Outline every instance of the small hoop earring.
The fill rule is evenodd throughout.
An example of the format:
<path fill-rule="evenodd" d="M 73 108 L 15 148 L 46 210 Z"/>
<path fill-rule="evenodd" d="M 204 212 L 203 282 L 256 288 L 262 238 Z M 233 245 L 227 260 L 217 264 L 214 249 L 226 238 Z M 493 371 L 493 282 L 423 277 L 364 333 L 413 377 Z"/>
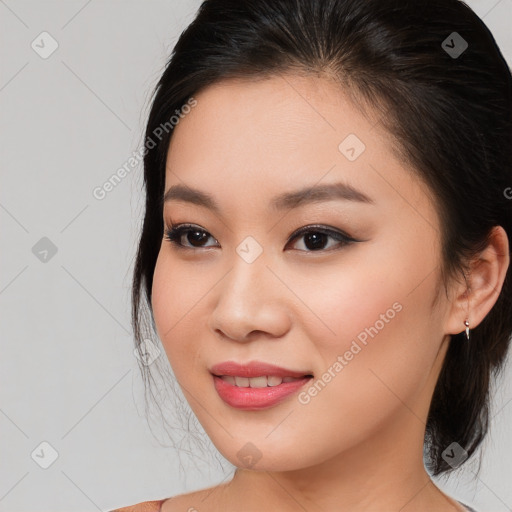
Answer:
<path fill-rule="evenodd" d="M 465 327 L 465 332 L 466 338 L 469 342 L 470 337 L 469 332 L 469 323 L 467 319 L 464 321 Z"/>

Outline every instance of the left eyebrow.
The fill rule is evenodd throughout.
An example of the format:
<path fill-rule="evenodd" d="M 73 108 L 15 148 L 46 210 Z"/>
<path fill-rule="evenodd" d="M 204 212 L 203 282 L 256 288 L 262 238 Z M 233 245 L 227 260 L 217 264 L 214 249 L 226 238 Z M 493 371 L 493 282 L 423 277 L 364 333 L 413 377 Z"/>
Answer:
<path fill-rule="evenodd" d="M 334 200 L 338 199 L 370 204 L 374 204 L 374 201 L 367 195 L 348 184 L 341 182 L 331 184 L 317 185 L 300 189 L 296 191 L 288 192 L 275 197 L 270 204 L 273 209 L 280 210 L 286 209 L 290 210 L 306 204 Z M 220 214 L 220 207 L 213 197 L 207 193 L 191 187 L 179 184 L 171 186 L 164 196 L 164 203 L 173 200 L 189 202 L 209 209 Z"/>
<path fill-rule="evenodd" d="M 279 210 L 288 209 L 293 209 L 305 204 L 333 200 L 343 200 L 352 201 L 370 204 L 374 204 L 374 202 L 370 197 L 346 183 L 338 182 L 339 183 L 312 186 L 303 188 L 297 191 L 281 194 L 272 200 L 271 205 L 275 209 Z"/>

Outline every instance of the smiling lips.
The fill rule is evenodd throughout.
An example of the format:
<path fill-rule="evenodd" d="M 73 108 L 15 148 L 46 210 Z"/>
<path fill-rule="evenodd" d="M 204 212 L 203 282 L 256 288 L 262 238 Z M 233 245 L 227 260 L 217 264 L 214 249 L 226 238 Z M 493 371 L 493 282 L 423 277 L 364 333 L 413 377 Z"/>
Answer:
<path fill-rule="evenodd" d="M 245 410 L 261 410 L 275 405 L 297 391 L 312 378 L 311 372 L 297 372 L 265 363 L 255 361 L 245 365 L 241 365 L 234 362 L 227 362 L 215 365 L 211 369 L 215 387 L 221 399 L 230 406 Z"/>

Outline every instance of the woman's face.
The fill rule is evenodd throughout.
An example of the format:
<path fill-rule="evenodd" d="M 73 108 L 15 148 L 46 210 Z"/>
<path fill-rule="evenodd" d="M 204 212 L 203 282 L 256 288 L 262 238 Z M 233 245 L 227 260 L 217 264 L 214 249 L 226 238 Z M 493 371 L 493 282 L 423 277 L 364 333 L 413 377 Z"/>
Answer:
<path fill-rule="evenodd" d="M 236 466 L 267 470 L 292 470 L 319 464 L 338 455 L 388 456 L 396 443 L 422 445 L 426 415 L 446 347 L 449 306 L 444 291 L 439 288 L 441 250 L 439 220 L 426 188 L 392 152 L 390 139 L 380 128 L 378 114 L 368 119 L 346 99 L 340 87 L 324 79 L 285 76 L 256 81 L 226 81 L 207 88 L 195 97 L 197 105 L 175 126 L 167 160 L 163 221 L 166 229 L 184 224 L 193 225 L 175 234 L 173 242 L 163 238 L 154 274 L 152 304 L 158 333 L 175 374 L 195 414 L 220 452 Z"/>

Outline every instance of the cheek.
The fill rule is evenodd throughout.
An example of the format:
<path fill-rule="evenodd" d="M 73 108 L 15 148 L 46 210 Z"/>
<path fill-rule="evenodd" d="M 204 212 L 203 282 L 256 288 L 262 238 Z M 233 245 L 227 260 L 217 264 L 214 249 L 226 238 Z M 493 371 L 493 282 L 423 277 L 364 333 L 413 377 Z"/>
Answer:
<path fill-rule="evenodd" d="M 193 371 L 193 367 L 199 347 L 199 324 L 194 312 L 198 310 L 199 301 L 210 286 L 202 279 L 194 279 L 194 275 L 186 272 L 175 258 L 172 260 L 165 247 L 160 251 L 157 261 L 153 278 L 152 295 L 152 302 L 153 314 L 158 335 L 161 341 L 174 372 L 179 381 L 183 373 Z M 196 337 L 193 332 L 197 332 Z"/>
<path fill-rule="evenodd" d="M 348 350 L 352 340 L 357 339 L 364 345 L 364 341 L 382 339 L 392 332 L 409 331 L 409 336 L 420 332 L 424 323 L 431 320 L 431 305 L 435 292 L 435 272 L 430 271 L 435 268 L 434 260 L 430 254 L 418 255 L 412 253 L 408 255 L 409 264 L 404 261 L 403 254 L 399 250 L 385 254 L 385 249 L 377 245 L 365 253 L 355 252 L 343 260 L 339 266 L 332 266 L 316 271 L 313 280 L 295 275 L 296 285 L 295 289 L 314 316 L 306 312 L 306 317 L 312 317 L 310 337 L 321 350 L 327 352 Z M 313 325 L 318 331 L 314 335 Z M 430 270 L 422 273 L 422 269 Z M 396 338 L 396 343 L 402 342 Z"/>
<path fill-rule="evenodd" d="M 357 392 L 359 403 L 351 403 L 350 407 L 359 408 L 374 404 L 379 408 L 398 399 L 391 390 L 395 390 L 406 399 L 411 397 L 424 386 L 429 378 L 442 339 L 439 314 L 432 309 L 432 303 L 437 293 L 437 276 L 434 251 L 427 251 L 423 243 L 423 251 L 410 251 L 406 260 L 401 251 L 384 251 L 376 247 L 374 252 L 379 254 L 358 262 L 347 260 L 339 271 L 327 270 L 325 275 L 316 275 L 316 287 L 309 281 L 302 281 L 302 296 L 306 297 L 309 309 L 315 313 L 315 319 L 309 323 L 306 338 L 310 340 L 309 352 L 318 354 L 317 365 L 323 371 L 333 373 L 337 376 L 329 386 L 332 400 L 352 400 L 347 395 L 348 388 Z"/>

